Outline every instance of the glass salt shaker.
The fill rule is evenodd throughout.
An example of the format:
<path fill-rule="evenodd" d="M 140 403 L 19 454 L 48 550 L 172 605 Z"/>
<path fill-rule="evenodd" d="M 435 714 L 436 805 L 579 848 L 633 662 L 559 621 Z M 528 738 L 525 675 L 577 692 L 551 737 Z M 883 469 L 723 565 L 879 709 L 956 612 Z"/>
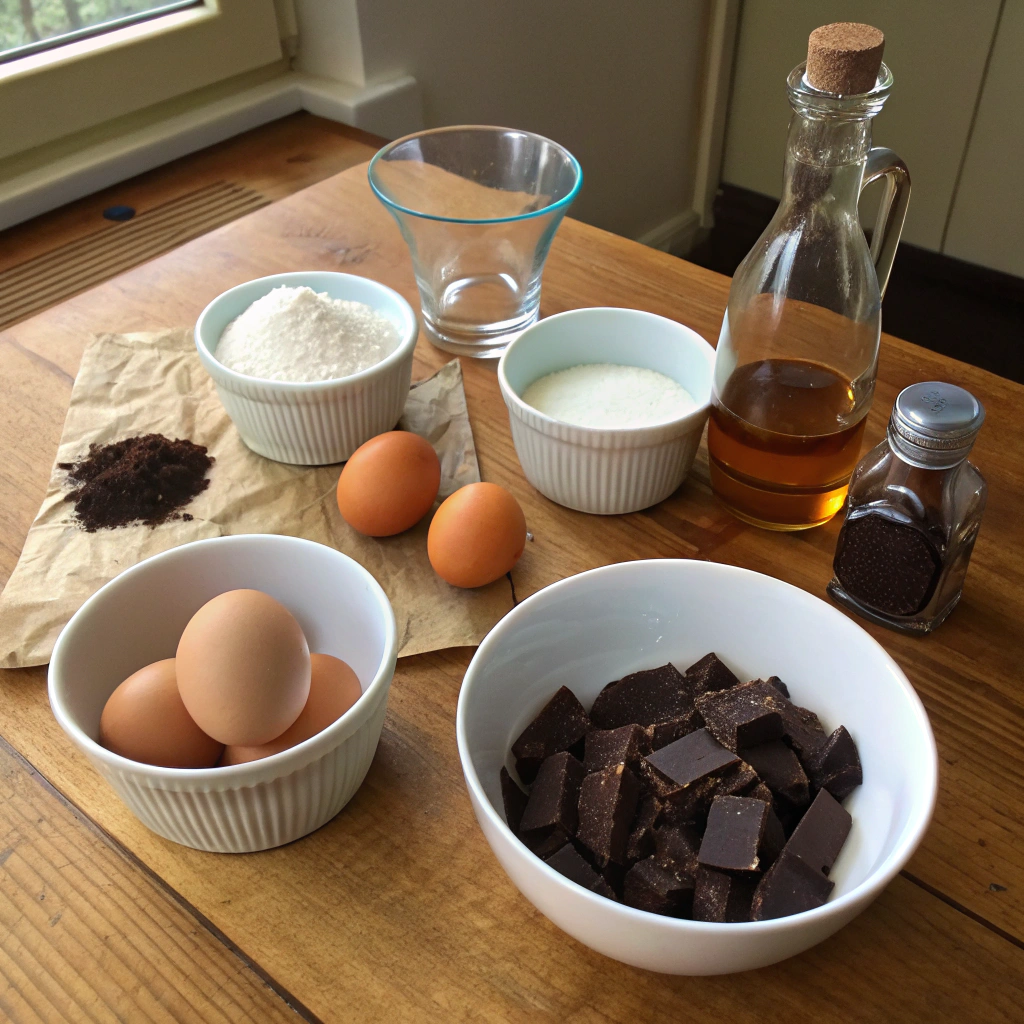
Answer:
<path fill-rule="evenodd" d="M 838 540 L 833 566 L 835 575 L 826 588 L 833 599 L 870 620 L 906 633 L 927 634 L 941 624 L 958 603 L 986 502 L 987 486 L 980 472 L 967 458 L 986 415 L 978 399 L 960 387 L 942 382 L 922 382 L 902 390 L 893 407 L 885 441 L 868 453 L 857 466 L 850 481 L 847 516 Z"/>

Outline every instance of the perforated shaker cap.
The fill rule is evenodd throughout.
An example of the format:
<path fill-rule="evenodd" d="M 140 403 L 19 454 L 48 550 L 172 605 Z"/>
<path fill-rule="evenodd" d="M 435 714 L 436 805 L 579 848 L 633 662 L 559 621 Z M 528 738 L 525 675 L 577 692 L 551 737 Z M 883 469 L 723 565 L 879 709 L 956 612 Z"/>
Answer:
<path fill-rule="evenodd" d="M 985 419 L 985 410 L 979 401 L 965 389 L 945 382 L 921 382 L 904 389 L 898 396 L 893 408 L 888 431 L 890 442 L 900 456 L 915 465 L 931 468 L 950 468 L 966 458 Z"/>

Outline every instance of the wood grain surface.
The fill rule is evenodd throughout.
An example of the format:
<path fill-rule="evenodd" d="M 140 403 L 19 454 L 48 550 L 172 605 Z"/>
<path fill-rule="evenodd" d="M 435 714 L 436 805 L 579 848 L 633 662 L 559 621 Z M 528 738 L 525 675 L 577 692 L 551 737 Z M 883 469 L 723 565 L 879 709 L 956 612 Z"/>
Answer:
<path fill-rule="evenodd" d="M 472 650 L 458 649 L 402 660 L 397 670 L 382 742 L 365 784 L 350 805 L 321 831 L 289 847 L 252 856 L 220 857 L 176 847 L 141 827 L 66 740 L 49 713 L 41 669 L 2 674 L 3 734 L 47 778 L 317 1016 L 325 1020 L 633 1021 L 1020 1020 L 1019 993 L 1024 987 L 1024 774 L 1019 625 L 1024 609 L 1024 568 L 1018 510 L 1024 506 L 1024 431 L 1018 411 L 1024 389 L 1005 380 L 885 337 L 866 444 L 878 443 L 896 392 L 917 379 L 949 379 L 972 389 L 989 413 L 973 457 L 990 482 L 989 503 L 960 607 L 937 633 L 923 641 L 866 626 L 899 662 L 923 698 L 936 731 L 942 764 L 936 819 L 907 873 L 855 922 L 820 947 L 778 966 L 730 978 L 670 978 L 637 971 L 598 956 L 560 933 L 519 896 L 488 850 L 471 814 L 455 747 L 454 718 L 458 687 Z M 265 273 L 298 268 L 342 270 L 377 278 L 418 303 L 408 255 L 394 224 L 374 200 L 358 167 L 201 238 L 0 335 L 0 494 L 0 572 L 9 573 L 44 490 L 79 354 L 91 333 L 190 325 L 206 302 L 231 285 Z M 700 557 L 765 571 L 824 597 L 839 523 L 798 534 L 771 534 L 740 524 L 716 504 L 709 490 L 705 449 L 681 490 L 652 510 L 622 517 L 596 518 L 555 506 L 534 491 L 521 476 L 492 367 L 462 360 L 483 478 L 505 484 L 520 498 L 534 539 L 512 575 L 519 598 L 569 574 L 611 562 L 646 557 Z M 544 278 L 543 314 L 591 304 L 647 308 L 689 324 L 714 343 L 727 295 L 728 279 L 568 219 L 555 240 Z M 414 372 L 422 377 L 448 359 L 421 339 Z"/>

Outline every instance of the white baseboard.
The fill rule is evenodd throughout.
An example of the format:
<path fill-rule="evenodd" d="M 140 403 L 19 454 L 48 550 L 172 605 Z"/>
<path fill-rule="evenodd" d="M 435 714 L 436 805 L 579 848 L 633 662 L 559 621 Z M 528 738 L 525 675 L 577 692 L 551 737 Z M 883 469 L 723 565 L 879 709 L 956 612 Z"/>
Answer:
<path fill-rule="evenodd" d="M 701 232 L 701 217 L 696 210 L 690 209 L 673 216 L 637 238 L 637 241 L 654 248 L 679 255 L 684 255 L 690 251 L 696 243 Z"/>
<path fill-rule="evenodd" d="M 391 139 L 422 128 L 422 105 L 417 80 L 407 76 L 376 85 L 360 87 L 291 71 L 280 78 L 247 89 L 230 96 L 82 150 L 0 184 L 0 230 L 235 135 L 302 109 Z"/>

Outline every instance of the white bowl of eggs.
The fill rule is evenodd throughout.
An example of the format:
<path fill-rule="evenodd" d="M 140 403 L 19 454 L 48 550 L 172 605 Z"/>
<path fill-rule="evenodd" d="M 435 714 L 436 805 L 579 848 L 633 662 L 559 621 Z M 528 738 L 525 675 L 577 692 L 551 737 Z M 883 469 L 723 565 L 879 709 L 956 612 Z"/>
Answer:
<path fill-rule="evenodd" d="M 698 333 L 675 321 L 645 311 L 610 307 L 576 309 L 551 316 L 527 328 L 509 345 L 498 364 L 499 385 L 508 410 L 514 445 L 527 480 L 545 496 L 569 508 L 595 514 L 627 513 L 649 507 L 674 493 L 690 470 L 709 414 L 715 351 Z"/>
<path fill-rule="evenodd" d="M 274 535 L 240 535 L 203 540 L 173 548 L 127 569 L 86 601 L 59 635 L 49 666 L 49 698 L 57 722 L 141 821 L 156 833 L 183 845 L 210 852 L 250 852 L 278 846 L 304 836 L 334 817 L 356 792 L 369 769 L 381 733 L 397 652 L 396 622 L 386 594 L 366 570 L 341 552 L 303 539 Z"/>

